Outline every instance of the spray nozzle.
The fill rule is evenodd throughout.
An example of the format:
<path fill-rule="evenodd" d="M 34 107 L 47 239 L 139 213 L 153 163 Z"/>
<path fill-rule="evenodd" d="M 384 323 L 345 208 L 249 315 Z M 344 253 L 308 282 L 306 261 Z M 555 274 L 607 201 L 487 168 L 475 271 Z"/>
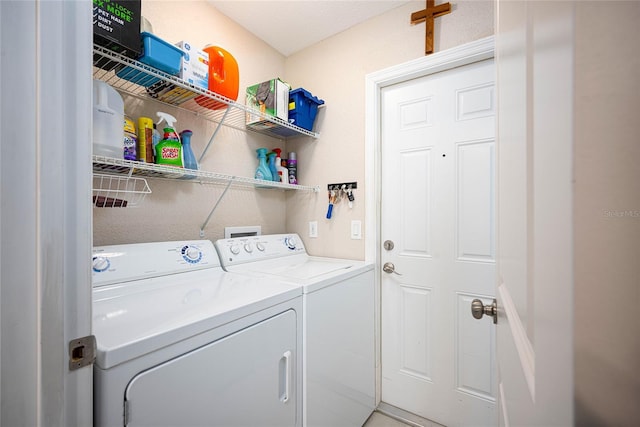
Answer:
<path fill-rule="evenodd" d="M 167 113 L 161 112 L 156 112 L 157 116 L 159 117 L 159 121 L 157 123 L 158 127 L 162 122 L 164 120 L 167 124 L 167 126 L 175 129 L 173 124 L 177 121 L 176 118 L 171 115 Z"/>

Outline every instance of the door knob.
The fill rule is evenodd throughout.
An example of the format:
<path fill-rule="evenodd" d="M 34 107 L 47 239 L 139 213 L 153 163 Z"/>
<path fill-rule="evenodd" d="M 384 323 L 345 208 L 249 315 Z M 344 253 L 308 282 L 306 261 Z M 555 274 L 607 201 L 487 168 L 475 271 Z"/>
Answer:
<path fill-rule="evenodd" d="M 397 275 L 403 275 L 395 271 L 395 267 L 393 263 L 390 262 L 386 262 L 383 266 L 383 271 L 386 273 L 393 273 Z"/>
<path fill-rule="evenodd" d="M 480 299 L 474 299 L 471 304 L 471 310 L 473 317 L 477 319 L 481 319 L 485 315 L 493 317 L 493 323 L 497 325 L 497 302 L 495 298 L 494 298 L 491 305 L 484 305 Z"/>

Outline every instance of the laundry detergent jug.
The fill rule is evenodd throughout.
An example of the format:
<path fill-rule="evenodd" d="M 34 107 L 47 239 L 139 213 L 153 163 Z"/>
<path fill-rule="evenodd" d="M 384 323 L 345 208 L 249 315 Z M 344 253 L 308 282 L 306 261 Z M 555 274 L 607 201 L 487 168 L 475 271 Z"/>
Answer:
<path fill-rule="evenodd" d="M 202 50 L 208 53 L 209 57 L 209 67 L 208 90 L 216 93 L 234 101 L 237 100 L 239 89 L 239 70 L 237 61 L 230 53 L 221 47 L 208 45 Z M 226 108 L 226 103 L 217 102 L 205 96 L 195 97 L 195 101 L 202 106 L 214 110 Z"/>
<path fill-rule="evenodd" d="M 115 158 L 122 159 L 124 154 L 124 131 L 123 127 L 124 119 L 124 104 L 121 95 L 112 87 L 104 82 L 93 79 L 93 154 L 96 155 Z"/>

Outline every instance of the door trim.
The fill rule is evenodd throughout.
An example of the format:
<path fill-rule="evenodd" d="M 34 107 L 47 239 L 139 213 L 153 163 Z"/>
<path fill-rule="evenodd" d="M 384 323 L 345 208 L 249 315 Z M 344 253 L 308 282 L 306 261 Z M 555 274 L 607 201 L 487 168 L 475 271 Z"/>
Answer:
<path fill-rule="evenodd" d="M 381 193 L 381 145 L 380 126 L 381 90 L 386 87 L 395 84 L 488 59 L 494 58 L 495 46 L 494 35 L 485 38 L 371 73 L 365 76 L 365 191 L 366 198 L 365 211 L 365 261 L 380 265 L 380 254 L 378 250 L 380 245 Z M 380 338 L 381 326 L 381 277 L 379 268 L 375 268 L 375 325 L 376 405 L 380 403 L 381 391 L 381 342 Z"/>

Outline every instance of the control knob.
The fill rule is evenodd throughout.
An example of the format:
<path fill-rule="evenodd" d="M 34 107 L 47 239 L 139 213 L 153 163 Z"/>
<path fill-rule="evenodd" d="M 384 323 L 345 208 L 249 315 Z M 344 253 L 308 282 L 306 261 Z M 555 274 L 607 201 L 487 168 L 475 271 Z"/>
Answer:
<path fill-rule="evenodd" d="M 289 249 L 294 250 L 296 247 L 297 243 L 295 237 L 291 236 L 285 238 L 285 244 Z"/>
<path fill-rule="evenodd" d="M 198 248 L 192 247 L 187 247 L 184 253 L 185 257 L 192 261 L 196 261 L 200 258 L 201 254 L 200 250 Z"/>
<path fill-rule="evenodd" d="M 109 268 L 110 264 L 110 263 L 107 257 L 98 256 L 93 258 L 92 265 L 93 271 L 97 272 L 101 272 L 105 271 Z"/>
<path fill-rule="evenodd" d="M 244 248 L 245 252 L 249 253 L 249 254 L 253 252 L 253 247 L 251 243 L 246 243 L 244 246 Z"/>
<path fill-rule="evenodd" d="M 259 251 L 263 252 L 265 249 L 265 247 L 263 243 L 262 242 L 258 242 L 256 245 L 256 247 Z"/>
<path fill-rule="evenodd" d="M 234 255 L 238 255 L 240 252 L 240 247 L 237 245 L 232 245 L 229 250 Z"/>

